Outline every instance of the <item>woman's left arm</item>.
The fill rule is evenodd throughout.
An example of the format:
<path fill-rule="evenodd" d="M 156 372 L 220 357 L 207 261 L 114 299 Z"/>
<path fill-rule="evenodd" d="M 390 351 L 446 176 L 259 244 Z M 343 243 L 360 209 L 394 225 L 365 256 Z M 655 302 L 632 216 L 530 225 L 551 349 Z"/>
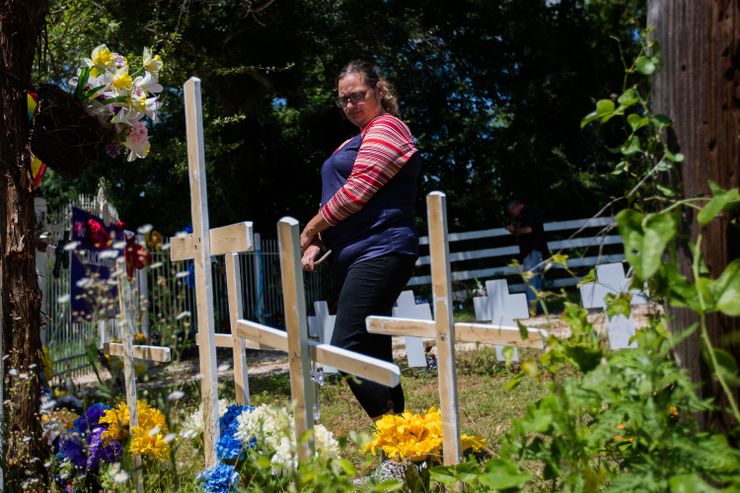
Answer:
<path fill-rule="evenodd" d="M 381 187 L 397 174 L 403 166 L 417 150 L 408 127 L 399 119 L 390 115 L 385 115 L 378 118 L 367 128 L 350 175 L 345 183 L 319 211 L 328 226 L 333 226 L 362 209 Z"/>

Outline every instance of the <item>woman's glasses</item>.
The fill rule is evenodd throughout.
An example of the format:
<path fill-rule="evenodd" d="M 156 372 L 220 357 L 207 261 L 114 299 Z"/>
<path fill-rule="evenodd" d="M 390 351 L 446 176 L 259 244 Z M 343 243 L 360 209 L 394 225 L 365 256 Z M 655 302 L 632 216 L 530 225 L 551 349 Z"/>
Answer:
<path fill-rule="evenodd" d="M 339 108 L 345 108 L 350 102 L 354 105 L 358 105 L 364 102 L 367 94 L 367 89 L 362 91 L 355 92 L 344 96 L 340 96 L 336 98 L 335 102 Z"/>

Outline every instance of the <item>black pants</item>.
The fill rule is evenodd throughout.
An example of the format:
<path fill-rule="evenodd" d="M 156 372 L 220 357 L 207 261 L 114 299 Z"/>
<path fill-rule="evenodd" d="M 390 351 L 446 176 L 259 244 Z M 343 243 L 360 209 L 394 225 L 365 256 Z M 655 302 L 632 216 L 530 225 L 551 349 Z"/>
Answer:
<path fill-rule="evenodd" d="M 392 363 L 392 340 L 390 336 L 367 333 L 365 319 L 369 315 L 391 316 L 394 303 L 413 273 L 415 257 L 407 255 L 390 254 L 353 264 L 348 270 L 341 285 L 333 335 L 331 344 L 346 349 L 387 361 Z M 351 390 L 371 418 L 379 416 L 390 411 L 401 413 L 405 407 L 403 391 L 400 384 L 392 388 L 351 375 L 348 379 Z"/>

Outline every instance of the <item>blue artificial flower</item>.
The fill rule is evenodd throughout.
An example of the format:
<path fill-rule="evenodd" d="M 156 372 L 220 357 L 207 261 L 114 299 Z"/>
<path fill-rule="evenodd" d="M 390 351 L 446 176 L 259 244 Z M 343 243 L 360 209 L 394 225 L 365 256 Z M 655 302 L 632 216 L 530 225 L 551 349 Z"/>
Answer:
<path fill-rule="evenodd" d="M 256 443 L 254 439 L 249 442 L 246 446 L 240 439 L 236 437 L 238 422 L 237 417 L 244 412 L 250 412 L 255 409 L 251 406 L 230 405 L 227 409 L 226 413 L 219 419 L 220 431 L 220 437 L 216 445 L 217 457 L 221 460 L 232 460 L 243 459 L 245 456 L 245 449 L 249 447 L 253 447 Z"/>
<path fill-rule="evenodd" d="M 230 426 L 234 422 L 235 422 L 239 415 L 246 411 L 253 411 L 255 408 L 251 406 L 242 406 L 235 404 L 229 406 L 224 414 L 219 421 L 219 425 L 222 430 Z"/>
<path fill-rule="evenodd" d="M 101 417 L 102 417 L 105 411 L 111 407 L 102 403 L 95 403 L 87 408 L 83 414 L 77 418 L 74 422 L 75 429 L 80 433 L 86 434 L 90 434 L 97 426 Z"/>
<path fill-rule="evenodd" d="M 237 490 L 239 475 L 235 470 L 234 466 L 220 463 L 207 469 L 197 476 L 197 480 L 202 483 L 202 488 L 205 493 L 226 493 Z"/>

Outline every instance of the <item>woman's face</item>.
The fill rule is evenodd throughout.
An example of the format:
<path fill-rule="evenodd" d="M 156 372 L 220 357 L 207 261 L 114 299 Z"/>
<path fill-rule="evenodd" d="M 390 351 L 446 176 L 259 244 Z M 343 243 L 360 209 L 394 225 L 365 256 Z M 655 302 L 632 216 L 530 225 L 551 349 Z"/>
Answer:
<path fill-rule="evenodd" d="M 373 119 L 383 112 L 380 100 L 381 96 L 381 89 L 367 87 L 363 74 L 351 73 L 339 80 L 338 85 L 338 95 L 342 110 L 349 121 L 362 129 Z"/>

